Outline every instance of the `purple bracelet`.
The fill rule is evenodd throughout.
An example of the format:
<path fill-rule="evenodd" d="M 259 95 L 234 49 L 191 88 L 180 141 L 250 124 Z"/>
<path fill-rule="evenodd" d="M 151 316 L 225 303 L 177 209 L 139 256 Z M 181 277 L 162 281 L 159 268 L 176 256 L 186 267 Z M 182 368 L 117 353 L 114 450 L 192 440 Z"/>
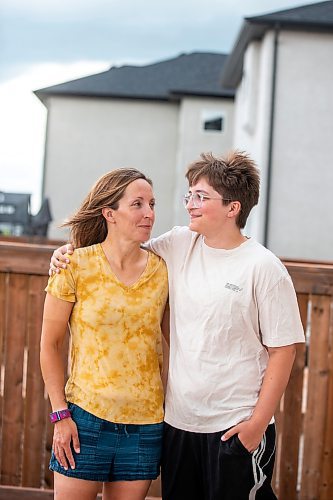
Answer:
<path fill-rule="evenodd" d="M 57 411 L 56 411 L 49 414 L 50 419 L 51 423 L 55 423 L 63 419 L 71 417 L 71 414 L 69 409 L 65 409 Z"/>

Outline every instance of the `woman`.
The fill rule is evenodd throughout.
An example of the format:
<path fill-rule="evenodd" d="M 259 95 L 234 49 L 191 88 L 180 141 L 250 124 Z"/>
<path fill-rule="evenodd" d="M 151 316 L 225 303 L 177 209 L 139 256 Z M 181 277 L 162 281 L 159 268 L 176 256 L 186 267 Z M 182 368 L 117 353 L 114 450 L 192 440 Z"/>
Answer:
<path fill-rule="evenodd" d="M 103 483 L 103 500 L 144 500 L 151 481 L 159 475 L 163 419 L 163 390 L 160 373 L 162 360 L 161 325 L 167 299 L 167 273 L 164 260 L 140 246 L 149 239 L 154 221 L 154 198 L 151 181 L 135 169 L 116 169 L 105 175 L 96 183 L 78 211 L 67 224 L 71 229 L 71 239 L 78 249 L 67 270 L 50 278 L 45 302 L 41 343 L 41 369 L 52 407 L 51 420 L 54 424 L 53 451 L 49 468 L 54 471 L 55 497 L 59 500 L 78 497 L 82 500 L 94 500 Z M 69 321 L 71 334 L 70 375 L 65 388 L 63 356 L 61 350 Z"/>

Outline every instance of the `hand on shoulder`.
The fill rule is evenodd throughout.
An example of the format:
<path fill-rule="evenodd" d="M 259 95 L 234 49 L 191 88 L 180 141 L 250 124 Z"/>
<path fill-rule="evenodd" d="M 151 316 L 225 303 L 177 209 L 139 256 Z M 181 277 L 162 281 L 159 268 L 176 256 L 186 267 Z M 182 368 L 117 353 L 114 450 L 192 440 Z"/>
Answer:
<path fill-rule="evenodd" d="M 51 257 L 49 271 L 49 276 L 51 276 L 55 273 L 59 273 L 63 267 L 64 270 L 70 262 L 68 255 L 73 254 L 74 249 L 73 244 L 69 243 L 57 248 L 53 253 Z"/>

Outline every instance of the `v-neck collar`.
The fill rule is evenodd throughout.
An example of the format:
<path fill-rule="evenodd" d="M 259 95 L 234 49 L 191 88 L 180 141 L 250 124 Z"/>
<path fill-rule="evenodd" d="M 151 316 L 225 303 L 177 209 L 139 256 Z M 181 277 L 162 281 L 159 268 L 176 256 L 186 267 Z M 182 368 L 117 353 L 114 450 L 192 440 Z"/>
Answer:
<path fill-rule="evenodd" d="M 151 252 L 147 251 L 148 255 L 146 264 L 144 269 L 140 275 L 135 282 L 134 281 L 131 285 L 127 285 L 121 281 L 112 268 L 108 260 L 101 243 L 98 244 L 99 249 L 99 253 L 103 261 L 104 267 L 107 273 L 110 274 L 118 285 L 127 290 L 136 288 L 140 284 L 147 274 L 150 266 Z"/>

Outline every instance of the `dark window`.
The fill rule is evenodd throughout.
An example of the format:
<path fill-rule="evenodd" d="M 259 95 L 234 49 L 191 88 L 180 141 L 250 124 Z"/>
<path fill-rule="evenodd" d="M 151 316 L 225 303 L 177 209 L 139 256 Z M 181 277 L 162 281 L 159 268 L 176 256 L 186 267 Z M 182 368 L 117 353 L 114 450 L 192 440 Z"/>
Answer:
<path fill-rule="evenodd" d="M 221 117 L 215 117 L 217 118 L 209 119 L 204 121 L 204 130 L 208 130 L 221 131 L 223 130 L 223 118 Z"/>

